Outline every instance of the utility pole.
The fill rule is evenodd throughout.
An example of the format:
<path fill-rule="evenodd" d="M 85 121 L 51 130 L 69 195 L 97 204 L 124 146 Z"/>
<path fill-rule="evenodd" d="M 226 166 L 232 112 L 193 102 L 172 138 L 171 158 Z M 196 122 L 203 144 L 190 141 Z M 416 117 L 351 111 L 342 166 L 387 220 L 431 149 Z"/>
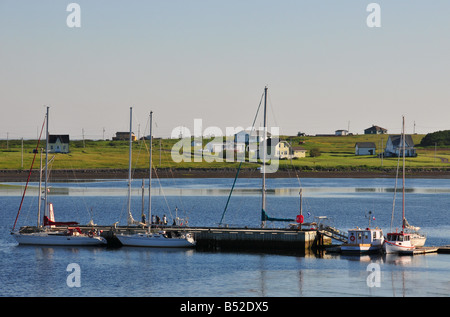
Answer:
<path fill-rule="evenodd" d="M 381 136 L 381 154 L 380 152 L 381 160 L 381 165 L 383 168 L 383 158 L 384 154 L 383 145 L 383 139 Z"/>
<path fill-rule="evenodd" d="M 436 154 L 437 150 L 437 142 L 435 142 L 435 149 L 434 153 L 435 151 L 434 156 L 434 162 L 436 165 L 437 152 Z"/>
<path fill-rule="evenodd" d="M 83 144 L 83 148 L 85 148 L 85 139 L 84 132 L 84 128 L 82 128 L 82 136 Z"/>
<path fill-rule="evenodd" d="M 23 170 L 23 138 L 22 136 L 21 145 L 21 167 Z"/>

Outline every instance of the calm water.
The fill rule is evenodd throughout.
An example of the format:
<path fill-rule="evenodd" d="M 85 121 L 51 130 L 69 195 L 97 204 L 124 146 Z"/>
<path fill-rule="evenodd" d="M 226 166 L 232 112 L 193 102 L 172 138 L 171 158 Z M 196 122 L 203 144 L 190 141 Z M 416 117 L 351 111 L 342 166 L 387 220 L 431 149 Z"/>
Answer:
<path fill-rule="evenodd" d="M 101 296 L 228 297 L 371 296 L 395 297 L 400 296 L 442 297 L 450 295 L 450 255 L 434 254 L 415 256 L 345 256 L 336 254 L 295 256 L 264 253 L 208 252 L 193 250 L 172 250 L 160 249 L 87 247 L 82 248 L 18 246 L 9 233 L 14 221 L 21 198 L 21 184 L 11 183 L 0 187 L 1 220 L 0 247 L 0 296 Z M 304 221 L 313 221 L 316 216 L 329 216 L 332 225 L 344 231 L 355 226 L 365 227 L 368 223 L 367 215 L 370 210 L 375 218 L 371 223 L 387 232 L 390 227 L 393 197 L 394 179 L 302 179 Z M 152 182 L 153 190 L 152 205 L 155 215 L 188 218 L 190 226 L 216 226 L 221 219 L 233 179 L 163 179 Z M 126 224 L 126 181 L 98 181 L 83 183 L 62 183 L 52 184 L 50 200 L 54 205 L 56 221 L 75 220 L 83 224 L 92 220 L 98 224 Z M 407 183 L 406 207 L 408 222 L 421 228 L 428 236 L 427 245 L 450 245 L 450 180 L 409 179 Z M 239 179 L 223 220 L 231 226 L 259 226 L 260 208 L 261 204 L 259 190 L 261 181 L 257 179 Z M 268 179 L 267 212 L 274 217 L 295 217 L 299 209 L 299 182 L 295 179 Z M 35 225 L 37 205 L 36 184 L 32 184 L 23 206 L 18 225 Z M 141 181 L 135 181 L 132 200 L 134 218 L 139 219 L 141 211 Z M 71 262 L 80 266 L 80 287 L 69 287 L 67 280 L 72 271 L 66 271 Z M 394 223 L 396 228 L 401 224 L 401 210 L 396 208 Z M 376 279 L 367 280 L 372 276 L 369 265 L 376 264 Z M 397 193 L 396 207 L 401 207 L 401 193 Z M 273 226 L 285 226 L 281 222 Z"/>

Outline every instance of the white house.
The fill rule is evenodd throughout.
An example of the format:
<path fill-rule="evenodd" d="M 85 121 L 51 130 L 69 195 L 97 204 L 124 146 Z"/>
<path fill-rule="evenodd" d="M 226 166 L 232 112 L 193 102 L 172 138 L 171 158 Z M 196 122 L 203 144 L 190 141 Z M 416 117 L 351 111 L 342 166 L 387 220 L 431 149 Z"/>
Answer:
<path fill-rule="evenodd" d="M 401 135 L 390 135 L 386 144 L 384 156 L 388 157 L 392 157 L 403 156 L 403 143 Z M 412 139 L 411 135 L 405 135 L 405 156 L 409 157 L 413 157 L 417 156 L 416 150 L 414 147 L 414 143 Z"/>
<path fill-rule="evenodd" d="M 232 151 L 238 153 L 244 153 L 246 147 L 245 143 L 236 143 L 232 141 L 226 141 L 222 142 L 212 141 L 205 145 L 205 151 L 213 153 L 218 153 L 228 151 Z"/>
<path fill-rule="evenodd" d="M 253 144 L 257 144 L 264 140 L 264 133 L 263 129 L 259 128 L 261 129 L 251 130 L 253 131 L 247 130 L 242 130 L 237 133 L 234 135 L 234 139 L 235 143 L 243 143 L 247 144 L 247 145 L 251 143 Z M 268 139 L 271 136 L 270 132 L 266 131 Z"/>
<path fill-rule="evenodd" d="M 49 153 L 69 153 L 69 144 L 70 140 L 69 139 L 69 135 L 49 135 Z"/>
<path fill-rule="evenodd" d="M 355 155 L 375 155 L 376 153 L 376 147 L 375 143 L 371 142 L 357 142 L 355 145 Z"/>

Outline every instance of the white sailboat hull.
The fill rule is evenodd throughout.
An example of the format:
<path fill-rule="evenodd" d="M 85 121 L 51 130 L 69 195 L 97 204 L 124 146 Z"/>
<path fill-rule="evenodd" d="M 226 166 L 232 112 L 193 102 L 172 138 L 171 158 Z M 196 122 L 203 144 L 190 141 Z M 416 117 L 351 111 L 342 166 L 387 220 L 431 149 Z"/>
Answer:
<path fill-rule="evenodd" d="M 187 248 L 195 246 L 195 242 L 191 237 L 173 238 L 168 238 L 163 235 L 155 234 L 134 234 L 128 235 L 120 234 L 116 236 L 124 246 L 149 247 L 172 248 Z"/>
<path fill-rule="evenodd" d="M 61 234 L 43 233 L 13 233 L 13 236 L 18 243 L 22 245 L 38 245 L 71 246 L 91 246 L 106 245 L 107 242 L 105 238 L 97 236 L 90 237 L 86 235 L 69 236 Z"/>

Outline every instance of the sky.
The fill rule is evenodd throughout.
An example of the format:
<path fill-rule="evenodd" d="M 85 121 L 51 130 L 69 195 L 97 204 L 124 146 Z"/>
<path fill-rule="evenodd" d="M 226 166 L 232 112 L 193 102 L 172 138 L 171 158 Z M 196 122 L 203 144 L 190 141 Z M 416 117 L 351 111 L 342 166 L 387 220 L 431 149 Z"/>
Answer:
<path fill-rule="evenodd" d="M 46 106 L 50 107 L 50 134 L 69 134 L 72 139 L 100 139 L 113 137 L 117 131 L 129 131 L 129 109 L 133 106 L 133 130 L 135 134 L 148 134 L 148 112 L 153 111 L 153 132 L 155 137 L 169 137 L 177 127 L 184 126 L 194 132 L 194 119 L 201 119 L 203 129 L 215 126 L 225 134 L 226 128 L 251 127 L 264 89 L 268 87 L 268 126 L 278 127 L 282 135 L 310 134 L 333 134 L 335 130 L 344 129 L 359 135 L 374 124 L 380 126 L 392 133 L 401 133 L 402 116 L 406 116 L 406 133 L 425 133 L 450 129 L 450 0 L 424 1 L 304 0 L 193 0 L 101 1 L 0 0 L 0 139 L 36 138 L 44 118 Z M 72 1 L 80 6 L 80 27 L 69 27 L 67 7 Z M 369 27 L 367 6 L 373 2 L 379 4 L 380 27 Z M 258 116 L 256 126 L 262 126 L 262 116 Z"/>

